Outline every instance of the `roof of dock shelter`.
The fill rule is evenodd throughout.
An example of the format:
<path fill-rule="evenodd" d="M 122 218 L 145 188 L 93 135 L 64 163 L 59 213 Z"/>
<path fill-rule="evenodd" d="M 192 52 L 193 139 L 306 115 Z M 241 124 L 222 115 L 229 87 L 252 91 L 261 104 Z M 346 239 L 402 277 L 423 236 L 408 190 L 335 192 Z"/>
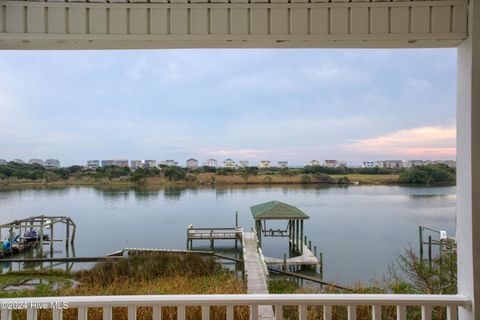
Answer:
<path fill-rule="evenodd" d="M 278 201 L 272 201 L 260 204 L 250 207 L 252 215 L 255 220 L 279 219 L 290 220 L 288 219 L 298 220 L 309 219 L 308 215 L 299 209 L 291 205 Z"/>

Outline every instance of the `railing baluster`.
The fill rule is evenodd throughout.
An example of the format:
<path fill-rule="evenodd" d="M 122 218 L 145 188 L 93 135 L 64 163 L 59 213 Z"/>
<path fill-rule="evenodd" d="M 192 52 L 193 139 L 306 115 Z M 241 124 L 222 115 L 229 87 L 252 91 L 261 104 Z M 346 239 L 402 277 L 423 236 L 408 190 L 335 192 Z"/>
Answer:
<path fill-rule="evenodd" d="M 227 305 L 226 315 L 226 319 L 229 320 L 234 320 L 234 306 L 232 305 Z"/>
<path fill-rule="evenodd" d="M 406 306 L 404 305 L 397 305 L 397 320 L 406 320 Z"/>
<path fill-rule="evenodd" d="M 431 320 L 431 306 L 425 305 L 424 304 L 421 308 L 421 314 L 422 320 Z"/>
<path fill-rule="evenodd" d="M 77 310 L 77 319 L 80 320 L 87 320 L 88 318 L 88 308 L 84 307 L 79 307 Z"/>
<path fill-rule="evenodd" d="M 356 312 L 356 305 L 349 304 L 347 308 L 348 310 L 348 320 L 356 320 L 357 317 Z"/>
<path fill-rule="evenodd" d="M 458 318 L 458 308 L 456 306 L 452 306 L 451 305 L 447 306 L 447 320 L 457 320 Z"/>
<path fill-rule="evenodd" d="M 299 320 L 307 320 L 308 316 L 308 312 L 307 305 L 301 304 L 303 305 L 299 305 Z"/>
<path fill-rule="evenodd" d="M 372 308 L 372 320 L 381 320 L 381 305 L 373 305 Z"/>
<path fill-rule="evenodd" d="M 202 305 L 202 320 L 210 320 L 210 306 L 208 305 Z"/>
<path fill-rule="evenodd" d="M 1 320 L 12 320 L 12 310 L 4 309 L 2 309 L 1 312 Z"/>
<path fill-rule="evenodd" d="M 331 320 L 332 318 L 332 306 L 330 305 L 324 305 L 323 308 L 323 320 Z"/>
<path fill-rule="evenodd" d="M 184 305 L 180 305 L 178 306 L 177 307 L 177 320 L 185 320 L 186 316 L 186 309 Z"/>
<path fill-rule="evenodd" d="M 251 305 L 250 308 L 250 320 L 257 320 L 258 318 L 258 305 Z"/>
<path fill-rule="evenodd" d="M 112 307 L 103 307 L 103 320 L 112 320 Z"/>
<path fill-rule="evenodd" d="M 161 307 L 157 306 L 154 306 L 152 312 L 152 319 L 155 320 L 161 320 L 162 316 L 161 311 Z"/>
<path fill-rule="evenodd" d="M 27 320 L 37 320 L 37 310 L 35 309 L 27 309 Z"/>
<path fill-rule="evenodd" d="M 128 320 L 136 320 L 136 307 L 134 306 L 128 306 Z"/>
<path fill-rule="evenodd" d="M 63 318 L 63 311 L 60 309 L 53 309 L 52 312 L 52 319 L 55 320 L 62 320 Z"/>
<path fill-rule="evenodd" d="M 283 306 L 281 305 L 275 305 L 275 319 L 278 320 L 283 320 Z"/>

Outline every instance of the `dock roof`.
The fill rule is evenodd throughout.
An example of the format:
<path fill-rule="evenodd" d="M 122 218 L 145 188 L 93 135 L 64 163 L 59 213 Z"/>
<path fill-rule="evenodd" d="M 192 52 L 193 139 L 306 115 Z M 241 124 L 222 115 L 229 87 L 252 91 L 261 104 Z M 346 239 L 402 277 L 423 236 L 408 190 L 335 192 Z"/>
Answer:
<path fill-rule="evenodd" d="M 300 220 L 309 219 L 308 215 L 299 209 L 291 205 L 278 201 L 271 201 L 264 203 L 260 204 L 250 207 L 253 218 L 256 220 L 284 219 L 289 220 L 291 219 L 296 220 Z"/>

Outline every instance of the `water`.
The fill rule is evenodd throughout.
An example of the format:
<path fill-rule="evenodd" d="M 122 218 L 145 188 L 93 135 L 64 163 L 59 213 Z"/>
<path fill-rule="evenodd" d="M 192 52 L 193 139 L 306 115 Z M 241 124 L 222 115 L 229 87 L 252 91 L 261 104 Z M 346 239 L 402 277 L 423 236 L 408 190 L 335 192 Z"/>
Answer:
<path fill-rule="evenodd" d="M 235 223 L 235 211 L 239 212 L 239 224 L 250 231 L 254 224 L 248 206 L 272 200 L 279 200 L 296 206 L 311 216 L 305 223 L 305 233 L 324 255 L 324 279 L 341 283 L 348 283 L 382 278 L 397 255 L 410 245 L 418 250 L 418 224 L 441 230 L 446 230 L 450 236 L 455 234 L 455 187 L 350 186 L 346 187 L 292 186 L 205 188 L 111 188 L 89 187 L 0 189 L 0 223 L 35 215 L 69 215 L 77 225 L 75 250 L 77 256 L 89 256 L 102 255 L 127 247 L 168 248 L 186 248 L 186 229 L 189 224 L 199 227 L 233 227 Z M 281 258 L 288 249 L 287 239 L 264 239 L 263 246 L 266 255 Z M 55 256 L 65 255 L 63 245 L 57 243 Z M 56 230 L 57 238 L 63 236 L 65 230 Z"/>

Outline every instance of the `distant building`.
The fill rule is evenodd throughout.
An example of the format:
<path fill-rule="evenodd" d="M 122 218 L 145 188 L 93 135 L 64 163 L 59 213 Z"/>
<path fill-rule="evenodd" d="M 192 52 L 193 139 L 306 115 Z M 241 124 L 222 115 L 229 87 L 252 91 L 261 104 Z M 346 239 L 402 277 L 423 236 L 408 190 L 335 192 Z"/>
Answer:
<path fill-rule="evenodd" d="M 56 169 L 60 168 L 60 161 L 56 159 L 48 159 L 46 160 L 45 161 L 45 165 L 44 165 L 46 169 Z"/>
<path fill-rule="evenodd" d="M 89 169 L 96 169 L 100 167 L 100 161 L 98 160 L 87 160 L 87 165 L 85 166 Z"/>
<path fill-rule="evenodd" d="M 271 162 L 268 160 L 261 160 L 260 163 L 259 167 L 262 168 L 270 168 L 271 166 Z"/>
<path fill-rule="evenodd" d="M 231 159 L 225 159 L 227 160 L 223 161 L 223 166 L 224 168 L 228 168 L 233 169 L 237 167 L 236 162 Z"/>
<path fill-rule="evenodd" d="M 162 161 L 161 164 L 168 166 L 178 166 L 178 162 L 174 160 L 169 159 L 169 160 Z"/>
<path fill-rule="evenodd" d="M 397 169 L 402 167 L 402 163 L 404 163 L 400 160 L 388 160 L 384 161 L 384 168 Z"/>
<path fill-rule="evenodd" d="M 194 169 L 198 168 L 198 160 L 194 159 L 195 158 L 191 158 L 186 161 L 186 167 L 190 169 Z"/>
<path fill-rule="evenodd" d="M 331 168 L 335 168 L 339 166 L 339 161 L 337 160 L 324 160 L 323 166 Z"/>
<path fill-rule="evenodd" d="M 144 168 L 156 168 L 157 166 L 157 161 L 155 160 L 145 160 L 144 163 Z"/>
<path fill-rule="evenodd" d="M 448 166 L 452 168 L 456 168 L 456 161 L 454 160 L 444 160 L 443 163 Z"/>
<path fill-rule="evenodd" d="M 383 161 L 375 161 L 375 164 L 376 162 L 378 168 L 385 168 L 385 162 Z"/>
<path fill-rule="evenodd" d="M 402 167 L 405 168 L 412 168 L 412 167 L 424 165 L 426 163 L 422 160 L 407 160 L 402 162 Z"/>
<path fill-rule="evenodd" d="M 33 165 L 37 165 L 44 166 L 44 161 L 41 159 L 30 159 L 28 162 L 28 164 Z"/>
<path fill-rule="evenodd" d="M 12 162 L 20 164 L 25 164 L 25 162 L 21 159 L 15 159 L 13 160 L 12 161 Z"/>
<path fill-rule="evenodd" d="M 345 160 L 342 160 L 338 161 L 338 167 L 347 167 L 347 161 Z"/>
<path fill-rule="evenodd" d="M 110 166 L 127 167 L 128 167 L 128 160 L 103 160 L 101 161 L 102 167 Z"/>
<path fill-rule="evenodd" d="M 321 166 L 321 163 L 317 160 L 313 160 L 309 162 L 308 165 L 309 166 Z"/>
<path fill-rule="evenodd" d="M 362 168 L 378 168 L 378 163 L 374 161 L 363 161 L 362 164 Z"/>
<path fill-rule="evenodd" d="M 240 160 L 239 163 L 239 167 L 244 168 L 249 166 L 249 161 L 245 160 Z"/>
<path fill-rule="evenodd" d="M 217 160 L 215 159 L 209 159 L 203 162 L 203 166 L 207 167 L 211 167 L 216 168 L 217 166 Z"/>
<path fill-rule="evenodd" d="M 277 167 L 280 168 L 288 168 L 288 161 L 278 161 L 277 163 Z"/>
<path fill-rule="evenodd" d="M 143 168 L 143 161 L 141 160 L 131 160 L 130 163 L 130 167 L 133 171 L 134 170 L 138 169 Z"/>
<path fill-rule="evenodd" d="M 8 161 L 4 159 L 0 159 L 0 165 L 4 165 L 8 163 Z"/>

